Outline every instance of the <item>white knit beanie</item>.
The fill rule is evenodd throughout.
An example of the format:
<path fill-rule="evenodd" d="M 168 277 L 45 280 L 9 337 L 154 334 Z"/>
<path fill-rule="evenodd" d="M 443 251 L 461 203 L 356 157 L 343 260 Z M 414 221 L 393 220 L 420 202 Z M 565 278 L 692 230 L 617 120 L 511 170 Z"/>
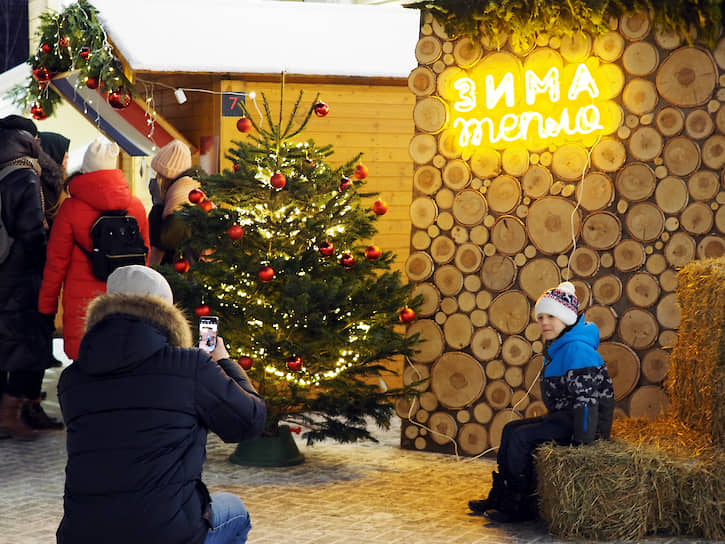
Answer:
<path fill-rule="evenodd" d="M 537 318 L 541 314 L 547 314 L 556 317 L 567 325 L 572 325 L 576 323 L 578 316 L 578 300 L 575 293 L 575 288 L 573 284 L 569 282 L 564 282 L 555 288 L 547 290 L 538 300 L 535 307 L 535 314 Z"/>
<path fill-rule="evenodd" d="M 151 162 L 151 168 L 162 176 L 168 179 L 173 179 L 179 176 L 183 172 L 191 167 L 192 163 L 190 150 L 187 145 L 178 140 L 173 140 L 161 149 L 154 157 Z"/>
<path fill-rule="evenodd" d="M 167 281 L 160 273 L 149 267 L 140 265 L 130 265 L 117 268 L 108 276 L 106 284 L 106 290 L 108 294 L 147 295 L 152 295 L 160 297 L 167 301 L 169 304 L 173 304 L 173 296 L 172 291 Z"/>
<path fill-rule="evenodd" d="M 84 156 L 81 168 L 81 173 L 86 173 L 101 170 L 109 170 L 117 168 L 117 159 L 119 152 L 119 146 L 115 143 L 102 138 L 98 138 L 89 144 Z"/>

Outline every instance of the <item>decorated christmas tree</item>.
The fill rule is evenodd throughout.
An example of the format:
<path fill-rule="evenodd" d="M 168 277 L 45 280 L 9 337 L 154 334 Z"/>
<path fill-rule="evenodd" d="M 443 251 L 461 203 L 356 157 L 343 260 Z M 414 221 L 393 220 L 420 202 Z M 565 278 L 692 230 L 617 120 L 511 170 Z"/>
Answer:
<path fill-rule="evenodd" d="M 388 427 L 393 411 L 391 401 L 401 390 L 388 390 L 381 378 L 388 371 L 382 363 L 413 349 L 414 339 L 406 338 L 401 323 L 414 319 L 409 287 L 401 282 L 400 272 L 390 270 L 394 255 L 369 243 L 376 232 L 375 221 L 388 209 L 375 193 L 363 192 L 368 170 L 357 156 L 335 168 L 325 161 L 333 154 L 332 146 L 317 147 L 313 141 L 296 141 L 313 114 L 324 118 L 329 106 L 317 100 L 303 109 L 301 92 L 288 118 L 283 124 L 281 111 L 276 121 L 264 96 L 264 120 L 257 124 L 244 108 L 236 128 L 247 134 L 228 151 L 227 158 L 233 161 L 233 169 L 202 179 L 202 189 L 190 192 L 191 204 L 176 212 L 177 218 L 189 227 L 193 237 L 180 249 L 175 264 L 162 267 L 179 301 L 190 314 L 219 316 L 219 333 L 268 404 L 267 436 L 277 434 L 279 422 L 302 425 L 308 444 L 329 437 L 341 442 L 373 439 L 366 425 L 370 418 L 380 427 Z"/>

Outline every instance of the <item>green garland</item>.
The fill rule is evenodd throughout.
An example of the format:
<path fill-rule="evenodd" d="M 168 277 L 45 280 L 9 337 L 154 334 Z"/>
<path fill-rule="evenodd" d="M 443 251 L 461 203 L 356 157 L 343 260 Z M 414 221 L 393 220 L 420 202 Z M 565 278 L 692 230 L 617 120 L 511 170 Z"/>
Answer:
<path fill-rule="evenodd" d="M 77 70 L 80 72 L 77 85 L 93 88 L 97 86 L 104 94 L 118 92 L 123 102 L 133 94 L 133 85 L 124 75 L 121 62 L 114 54 L 105 32 L 97 18 L 98 11 L 85 0 L 80 0 L 68 6 L 63 12 L 45 12 L 40 16 L 41 22 L 38 32 L 40 46 L 37 52 L 31 55 L 27 61 L 33 70 L 33 74 L 25 85 L 18 86 L 12 92 L 14 102 L 32 114 L 35 119 L 42 119 L 53 114 L 55 106 L 61 102 L 61 96 L 48 85 L 47 79 L 61 73 Z"/>
<path fill-rule="evenodd" d="M 485 36 L 497 47 L 502 44 L 507 35 L 512 41 L 513 46 L 526 50 L 539 33 L 555 36 L 566 36 L 582 31 L 595 35 L 608 31 L 610 18 L 641 11 L 649 13 L 655 27 L 674 31 L 689 40 L 691 27 L 697 29 L 699 39 L 713 48 L 719 35 L 723 4 L 723 0 L 591 0 L 426 0 L 404 5 L 405 7 L 429 11 L 451 36 L 469 36 L 474 42 Z"/>

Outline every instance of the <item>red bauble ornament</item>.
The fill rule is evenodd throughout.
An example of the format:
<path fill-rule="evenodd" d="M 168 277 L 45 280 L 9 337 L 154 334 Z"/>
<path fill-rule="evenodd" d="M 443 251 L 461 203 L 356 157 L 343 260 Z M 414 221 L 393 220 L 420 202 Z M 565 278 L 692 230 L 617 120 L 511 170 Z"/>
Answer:
<path fill-rule="evenodd" d="M 119 109 L 123 109 L 129 106 L 131 99 L 130 93 L 124 89 L 118 89 L 109 93 L 107 99 L 108 103 L 114 108 Z"/>
<path fill-rule="evenodd" d="M 59 45 L 62 47 L 68 47 L 69 43 L 68 39 L 64 37 L 59 40 Z"/>
<path fill-rule="evenodd" d="M 374 202 L 374 203 L 372 207 L 373 212 L 377 215 L 383 215 L 388 211 L 388 207 L 386 203 L 379 199 Z"/>
<path fill-rule="evenodd" d="M 99 82 L 97 78 L 95 77 L 88 77 L 86 82 L 86 86 L 91 89 L 95 89 L 99 87 Z"/>
<path fill-rule="evenodd" d="M 211 311 L 208 305 L 204 304 L 202 304 L 195 309 L 195 312 L 197 316 L 201 317 L 205 316 L 210 315 Z"/>
<path fill-rule="evenodd" d="M 318 249 L 320 253 L 323 257 L 329 257 L 333 255 L 334 253 L 334 246 L 332 243 L 326 242 L 322 242 L 318 247 Z"/>
<path fill-rule="evenodd" d="M 30 109 L 31 116 L 36 120 L 43 120 L 47 118 L 48 116 L 44 111 L 41 106 L 37 104 L 33 104 L 33 105 Z"/>
<path fill-rule="evenodd" d="M 247 356 L 240 356 L 238 359 L 238 363 L 245 371 L 251 369 L 253 365 L 253 360 L 251 357 Z"/>
<path fill-rule="evenodd" d="M 90 48 L 87 46 L 83 46 L 85 47 L 82 47 L 79 53 L 80 58 L 84 60 L 88 59 L 90 55 Z"/>
<path fill-rule="evenodd" d="M 351 179 L 345 176 L 343 176 L 340 183 L 339 188 L 338 188 L 340 192 L 342 192 L 346 190 L 350 187 L 351 187 L 353 183 Z"/>
<path fill-rule="evenodd" d="M 293 357 L 290 357 L 287 361 L 287 366 L 289 370 L 296 372 L 301 370 L 302 366 L 302 362 L 301 357 L 297 356 Z"/>
<path fill-rule="evenodd" d="M 353 175 L 356 179 L 360 180 L 364 179 L 368 177 L 368 169 L 365 165 L 361 164 L 359 164 L 355 167 Z"/>
<path fill-rule="evenodd" d="M 233 169 L 236 173 L 238 171 L 239 167 L 240 167 L 238 163 L 234 163 L 233 165 Z"/>
<path fill-rule="evenodd" d="M 354 256 L 349 253 L 345 253 L 341 255 L 340 259 L 340 263 L 344 268 L 349 269 L 353 267 L 355 263 L 355 259 Z"/>
<path fill-rule="evenodd" d="M 259 279 L 263 282 L 268 282 L 275 278 L 275 272 L 272 268 L 268 266 L 264 266 L 259 270 L 258 275 Z"/>
<path fill-rule="evenodd" d="M 213 207 L 213 205 L 212 201 L 208 199 L 204 199 L 198 204 L 205 212 L 209 212 Z"/>
<path fill-rule="evenodd" d="M 241 239 L 244 235 L 244 230 L 240 225 L 236 225 L 236 224 L 229 227 L 227 231 L 227 234 L 229 238 L 235 241 Z"/>
<path fill-rule="evenodd" d="M 193 189 L 188 193 L 188 198 L 191 203 L 198 204 L 204 200 L 205 199 L 205 195 L 201 190 L 197 189 Z"/>
<path fill-rule="evenodd" d="M 184 258 L 182 258 L 177 260 L 174 264 L 174 268 L 178 273 L 183 274 L 187 272 L 190 268 L 190 264 L 188 260 Z"/>
<path fill-rule="evenodd" d="M 286 184 L 286 178 L 283 174 L 278 172 L 272 175 L 270 179 L 270 183 L 274 188 L 279 189 L 283 188 Z"/>
<path fill-rule="evenodd" d="M 48 69 L 42 66 L 39 66 L 32 69 L 32 74 L 34 78 L 39 82 L 48 82 L 51 78 L 51 74 Z"/>
<path fill-rule="evenodd" d="M 381 252 L 380 248 L 374 245 L 371 245 L 366 248 L 365 252 L 365 256 L 367 260 L 377 260 L 381 256 Z"/>
<path fill-rule="evenodd" d="M 43 43 L 40 48 L 41 52 L 45 54 L 47 54 L 51 52 L 52 51 L 52 47 L 51 45 L 47 43 Z"/>
<path fill-rule="evenodd" d="M 253 127 L 253 125 L 250 119 L 246 117 L 243 117 L 238 120 L 236 124 L 236 128 L 242 133 L 246 133 L 250 132 Z"/>
<path fill-rule="evenodd" d="M 415 318 L 415 313 L 413 309 L 407 307 L 400 310 L 399 317 L 400 321 L 404 323 L 408 323 L 412 322 Z"/>
<path fill-rule="evenodd" d="M 326 103 L 322 102 L 319 102 L 313 105 L 314 113 L 319 117 L 325 117 L 329 112 L 329 107 Z"/>

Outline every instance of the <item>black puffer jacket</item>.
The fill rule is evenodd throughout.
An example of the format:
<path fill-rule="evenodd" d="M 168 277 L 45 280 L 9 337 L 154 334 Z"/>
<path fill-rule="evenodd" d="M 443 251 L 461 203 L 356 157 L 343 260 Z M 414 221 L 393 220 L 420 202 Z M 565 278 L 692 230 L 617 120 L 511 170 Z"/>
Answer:
<path fill-rule="evenodd" d="M 44 225 L 39 176 L 31 165 L 38 152 L 38 143 L 28 132 L 11 129 L 0 129 L 0 170 L 10 163 L 21 164 L 22 168 L 13 171 L 0 181 L 0 193 L 2 200 L 2 220 L 8 232 L 15 240 L 6 259 L 0 266 L 0 370 L 6 371 L 29 370 L 41 370 L 50 367 L 48 352 L 51 331 L 47 322 L 43 320 L 37 310 L 38 296 L 41 282 L 47 243 L 47 232 Z"/>
<path fill-rule="evenodd" d="M 62 373 L 58 386 L 59 399 L 67 430 L 67 461 L 63 519 L 57 532 L 57 543 L 87 544 L 202 543 L 209 529 L 203 516 L 209 505 L 209 495 L 201 479 L 208 429 L 228 443 L 257 437 L 263 430 L 266 412 L 264 401 L 256 395 L 246 376 L 237 364 L 227 359 L 216 363 L 204 352 L 192 347 L 192 335 L 188 324 L 179 310 L 155 297 L 104 294 L 89 305 L 86 333 L 82 340 L 78 359 Z"/>

